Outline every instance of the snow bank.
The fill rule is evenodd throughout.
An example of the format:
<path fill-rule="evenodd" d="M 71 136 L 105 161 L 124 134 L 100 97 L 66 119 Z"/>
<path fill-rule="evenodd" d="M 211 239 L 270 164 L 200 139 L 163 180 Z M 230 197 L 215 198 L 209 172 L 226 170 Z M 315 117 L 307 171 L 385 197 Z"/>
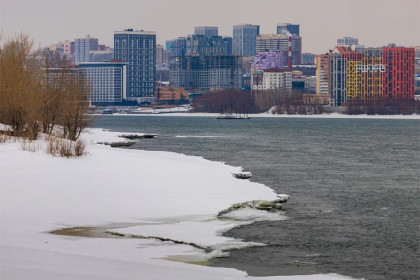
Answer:
<path fill-rule="evenodd" d="M 197 244 L 201 247 L 211 248 L 214 254 L 225 248 L 251 245 L 221 236 L 221 232 L 235 226 L 241 222 L 214 220 L 219 210 L 227 208 L 234 203 L 257 199 L 272 200 L 278 198 L 272 190 L 263 185 L 233 178 L 231 174 L 242 170 L 238 167 L 227 166 L 222 163 L 173 153 L 118 149 L 94 143 L 120 141 L 119 134 L 96 129 L 82 135 L 87 144 L 88 156 L 69 159 L 51 156 L 42 151 L 34 153 L 23 151 L 20 143 L 0 144 L 0 271 L 2 279 L 215 279 L 242 279 L 246 273 L 231 269 L 213 268 L 163 260 L 168 257 L 188 256 L 196 260 L 205 260 L 208 256 L 205 251 L 191 246 L 149 239 L 127 238 L 89 238 L 53 235 L 49 231 L 67 227 L 103 227 L 122 234 L 159 237 Z M 266 279 L 342 279 L 337 275 L 270 277 Z"/>

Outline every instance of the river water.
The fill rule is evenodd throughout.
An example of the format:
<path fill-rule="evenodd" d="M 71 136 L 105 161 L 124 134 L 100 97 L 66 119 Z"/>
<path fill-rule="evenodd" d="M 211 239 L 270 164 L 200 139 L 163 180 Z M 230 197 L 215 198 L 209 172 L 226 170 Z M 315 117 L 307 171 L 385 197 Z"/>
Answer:
<path fill-rule="evenodd" d="M 266 243 L 270 246 L 244 249 L 232 251 L 230 257 L 215 260 L 214 266 L 231 267 L 247 271 L 251 275 L 272 275 L 334 273 L 368 279 L 420 279 L 420 120 L 283 118 L 253 118 L 249 120 L 219 120 L 209 117 L 107 116 L 99 117 L 95 126 L 123 132 L 142 132 L 159 134 L 158 138 L 142 140 L 130 148 L 148 150 L 169 151 L 193 155 L 242 167 L 253 174 L 252 180 L 267 185 L 278 193 L 290 194 L 290 200 L 285 206 L 289 218 L 284 221 L 261 222 L 231 230 L 225 234 L 249 241 Z"/>

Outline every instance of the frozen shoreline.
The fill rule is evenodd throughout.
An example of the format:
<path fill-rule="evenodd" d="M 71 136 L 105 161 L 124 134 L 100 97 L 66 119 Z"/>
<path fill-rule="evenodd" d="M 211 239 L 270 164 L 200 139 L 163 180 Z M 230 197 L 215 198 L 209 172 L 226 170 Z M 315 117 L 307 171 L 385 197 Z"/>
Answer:
<path fill-rule="evenodd" d="M 140 278 L 151 279 L 237 279 L 245 277 L 246 273 L 232 269 L 215 268 L 168 261 L 163 259 L 190 259 L 196 262 L 205 261 L 210 257 L 223 255 L 225 249 L 256 245 L 221 236 L 221 232 L 243 223 L 236 221 L 218 221 L 215 215 L 235 203 L 258 199 L 273 200 L 278 197 L 271 189 L 261 184 L 235 179 L 231 174 L 242 169 L 200 158 L 165 152 L 151 152 L 136 150 L 117 149 L 94 143 L 124 141 L 117 136 L 122 134 L 92 128 L 90 133 L 83 134 L 89 154 L 82 158 L 70 159 L 52 157 L 41 150 L 36 152 L 22 151 L 20 143 L 0 144 L 0 270 L 2 279 L 136 279 Z M 149 239 L 127 238 L 94 238 L 53 235 L 50 231 L 62 228 L 83 226 L 93 227 L 97 226 L 108 227 L 119 234 L 167 238 L 210 248 L 209 252 L 186 245 Z M 265 277 L 269 279 L 343 279 L 338 274 L 323 275 Z M 252 220 L 264 219 L 264 211 L 242 213 L 242 217 Z M 277 219 L 285 218 L 280 212 Z M 40 140 L 38 146 L 42 148 L 43 144 Z M 255 280 L 259 277 L 247 277 Z"/>
<path fill-rule="evenodd" d="M 420 115 L 348 115 L 336 113 L 327 114 L 311 115 L 287 115 L 283 114 L 275 115 L 268 113 L 262 113 L 258 114 L 249 114 L 249 117 L 254 118 L 310 118 L 333 119 L 381 119 L 412 120 L 420 120 Z M 152 116 L 157 117 L 213 117 L 215 118 L 221 114 L 214 113 L 200 113 L 178 112 L 173 112 L 171 113 L 151 113 L 133 114 L 129 114 L 115 113 L 111 115 L 99 115 L 102 116 L 119 116 L 142 117 L 148 117 Z"/>

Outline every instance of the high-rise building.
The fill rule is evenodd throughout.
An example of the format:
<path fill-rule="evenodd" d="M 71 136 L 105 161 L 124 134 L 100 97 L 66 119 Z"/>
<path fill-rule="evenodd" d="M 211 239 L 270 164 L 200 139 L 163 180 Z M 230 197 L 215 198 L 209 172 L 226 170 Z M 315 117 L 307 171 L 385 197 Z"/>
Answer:
<path fill-rule="evenodd" d="M 358 45 L 358 38 L 348 37 L 337 38 L 337 46 L 347 46 L 349 47 L 353 45 Z"/>
<path fill-rule="evenodd" d="M 254 56 L 257 52 L 256 43 L 257 37 L 260 33 L 260 25 L 243 24 L 233 26 L 233 54 L 235 55 L 247 57 L 245 56 Z"/>
<path fill-rule="evenodd" d="M 325 95 L 329 94 L 329 54 L 322 54 L 324 55 L 320 55 L 316 56 L 316 71 L 317 83 L 316 81 L 317 87 L 316 94 L 321 95 Z"/>
<path fill-rule="evenodd" d="M 97 51 L 98 49 L 98 40 L 97 38 L 93 38 L 88 35 L 88 37 L 75 39 L 75 53 L 74 51 L 75 58 L 75 64 L 77 65 L 82 62 L 89 62 L 90 60 L 90 51 Z"/>
<path fill-rule="evenodd" d="M 170 85 L 176 87 L 182 87 L 188 89 L 212 90 L 226 88 L 241 88 L 242 84 L 242 60 L 241 56 L 223 55 L 199 56 L 195 55 L 190 55 L 188 56 L 179 56 L 172 58 L 170 69 Z"/>
<path fill-rule="evenodd" d="M 99 62 L 89 62 L 87 63 L 80 63 L 78 70 L 79 78 L 81 82 L 89 87 L 90 91 L 89 97 L 92 104 L 104 104 L 102 105 L 110 104 L 114 105 L 123 101 L 126 97 L 126 63 L 107 62 L 103 63 Z"/>
<path fill-rule="evenodd" d="M 289 47 L 289 36 L 274 34 L 262 34 L 257 37 L 257 52 L 261 52 L 278 49 L 282 50 L 287 52 Z"/>
<path fill-rule="evenodd" d="M 198 26 L 194 28 L 194 34 L 197 35 L 203 35 L 209 38 L 213 37 L 214 36 L 218 36 L 218 27 L 206 26 Z"/>
<path fill-rule="evenodd" d="M 317 56 L 317 94 L 327 94 L 326 88 L 328 88 L 328 94 L 333 101 L 332 105 L 337 106 L 341 106 L 347 103 L 355 104 L 359 105 L 370 104 L 379 100 L 413 100 L 415 87 L 414 84 L 414 48 L 395 47 L 377 48 L 368 48 L 361 51 L 355 51 L 346 46 L 338 46 L 328 54 Z"/>
<path fill-rule="evenodd" d="M 299 24 L 285 23 L 278 23 L 277 26 L 277 34 L 288 35 L 289 32 L 290 34 L 300 36 L 300 26 Z"/>
<path fill-rule="evenodd" d="M 207 37 L 203 35 L 189 35 L 186 37 L 180 37 L 171 41 L 170 53 L 172 57 L 190 55 L 206 56 L 213 55 L 232 55 L 232 37 L 227 37 L 217 36 Z"/>
<path fill-rule="evenodd" d="M 289 41 L 291 41 L 291 47 L 292 65 L 302 65 L 302 39 L 299 35 L 267 34 L 262 34 L 257 37 L 257 52 L 268 51 L 268 50 L 279 49 L 288 54 L 289 48 Z"/>
<path fill-rule="evenodd" d="M 361 60 L 365 54 L 359 52 L 353 51 L 348 47 L 343 46 L 339 46 L 330 54 L 329 69 L 329 88 L 331 96 L 334 102 L 334 106 L 341 106 L 347 102 L 347 80 L 348 76 L 347 69 L 348 62 Z"/>
<path fill-rule="evenodd" d="M 413 100 L 415 93 L 414 79 L 415 75 L 415 49 L 413 48 L 393 47 L 395 48 L 383 48 L 383 62 L 385 67 L 384 80 L 384 96 L 393 100 Z"/>
<path fill-rule="evenodd" d="M 127 63 L 127 100 L 136 101 L 139 103 L 149 103 L 154 100 L 156 76 L 156 33 L 148 31 L 133 31 L 133 29 L 125 29 L 127 30 L 114 32 L 114 59 Z"/>

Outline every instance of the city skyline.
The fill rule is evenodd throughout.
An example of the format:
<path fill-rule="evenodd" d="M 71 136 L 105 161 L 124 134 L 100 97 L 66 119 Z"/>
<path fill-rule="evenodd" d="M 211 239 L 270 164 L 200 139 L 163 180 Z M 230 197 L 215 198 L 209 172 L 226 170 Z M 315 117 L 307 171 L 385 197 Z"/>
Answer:
<path fill-rule="evenodd" d="M 0 0 L 0 30 L 6 38 L 23 32 L 34 38 L 36 46 L 44 47 L 59 41 L 72 40 L 89 35 L 99 39 L 99 43 L 113 46 L 113 35 L 115 31 L 131 28 L 135 30 L 155 31 L 157 35 L 157 43 L 163 44 L 168 40 L 194 33 L 194 26 L 219 26 L 219 35 L 232 36 L 233 26 L 242 23 L 260 25 L 260 34 L 276 34 L 277 23 L 286 22 L 300 24 L 303 52 L 324 53 L 335 46 L 337 38 L 346 36 L 359 38 L 359 43 L 369 47 L 382 46 L 391 43 L 407 46 L 420 45 L 420 23 L 416 15 L 420 9 L 420 0 L 393 1 L 389 0 L 365 0 L 343 1 L 321 0 L 276 1 L 270 0 L 256 2 L 247 0 L 237 1 L 225 1 L 217 0 L 210 2 L 188 0 L 172 1 L 168 0 L 144 1 L 121 0 L 118 4 L 124 12 L 118 13 L 115 7 L 103 5 L 103 1 L 94 0 L 85 2 L 78 0 L 72 1 L 71 5 L 61 5 L 59 1 L 46 0 L 34 1 L 23 0 L 19 1 Z"/>

